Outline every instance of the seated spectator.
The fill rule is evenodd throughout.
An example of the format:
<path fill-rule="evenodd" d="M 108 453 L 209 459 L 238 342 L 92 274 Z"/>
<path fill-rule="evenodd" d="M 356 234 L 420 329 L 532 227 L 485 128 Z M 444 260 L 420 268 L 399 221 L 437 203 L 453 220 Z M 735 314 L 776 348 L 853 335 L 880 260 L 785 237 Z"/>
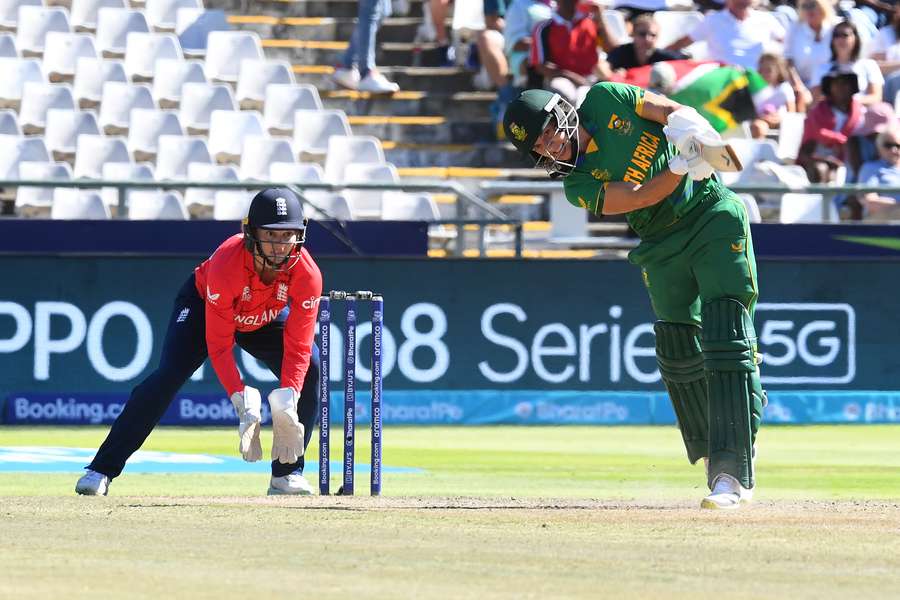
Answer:
<path fill-rule="evenodd" d="M 440 62 L 442 66 L 454 66 L 456 61 L 455 49 L 450 43 L 446 22 L 448 17 L 450 0 L 429 0 L 429 9 L 432 25 L 434 29 L 435 39 L 441 54 Z"/>
<path fill-rule="evenodd" d="M 673 51 L 680 50 L 695 42 L 707 42 L 709 59 L 746 68 L 755 68 L 763 52 L 775 52 L 780 50 L 785 36 L 785 29 L 771 13 L 751 9 L 752 0 L 725 0 L 725 10 L 708 13 L 693 31 L 674 42 L 668 49 Z"/>
<path fill-rule="evenodd" d="M 485 28 L 477 34 L 476 39 L 478 58 L 487 75 L 487 82 L 482 82 L 476 77 L 476 87 L 486 89 L 503 87 L 507 83 L 509 72 L 509 67 L 504 50 L 505 42 L 504 37 L 506 4 L 505 0 L 484 0 Z"/>
<path fill-rule="evenodd" d="M 798 6 L 800 20 L 794 23 L 788 32 L 785 50 L 785 55 L 799 75 L 806 87 L 813 86 L 813 78 L 818 72 L 821 66 L 831 61 L 831 32 L 837 20 L 832 4 L 829 0 L 800 0 Z"/>
<path fill-rule="evenodd" d="M 835 26 L 832 32 L 831 49 L 831 61 L 821 66 L 814 79 L 813 97 L 817 100 L 821 97 L 820 81 L 824 75 L 837 67 L 849 69 L 856 73 L 860 91 L 857 99 L 865 106 L 883 101 L 882 94 L 884 83 L 884 78 L 875 60 L 861 57 L 861 50 L 862 46 L 857 27 L 849 21 L 842 21 Z"/>
<path fill-rule="evenodd" d="M 834 183 L 839 168 L 845 166 L 848 141 L 862 122 L 862 112 L 863 106 L 856 96 L 859 90 L 858 76 L 850 67 L 838 66 L 823 77 L 821 83 L 823 99 L 813 106 L 807 117 L 797 161 L 807 172 L 809 179 L 812 183 Z"/>
<path fill-rule="evenodd" d="M 764 138 L 770 129 L 779 127 L 783 114 L 789 112 L 806 112 L 806 105 L 808 92 L 799 79 L 792 71 L 784 58 L 778 55 L 766 53 L 761 56 L 757 71 L 770 86 L 754 95 L 754 103 L 757 109 L 758 117 L 751 124 L 752 138 Z"/>
<path fill-rule="evenodd" d="M 865 185 L 900 186 L 900 128 L 896 124 L 878 134 L 876 140 L 876 145 L 880 159 L 867 162 L 862 165 L 858 179 L 858 183 Z M 900 193 L 883 194 L 878 192 L 868 192 L 861 197 L 866 216 L 876 218 L 895 212 L 900 203 Z"/>
<path fill-rule="evenodd" d="M 505 41 L 505 50 L 513 86 L 522 87 L 526 86 L 527 76 L 528 57 L 532 44 L 532 32 L 537 24 L 552 17 L 552 10 L 550 6 L 550 0 L 513 0 L 508 7 L 506 12 Z"/>
<path fill-rule="evenodd" d="M 893 11 L 891 20 L 889 24 L 879 30 L 871 56 L 877 63 L 883 74 L 887 75 L 900 69 L 900 34 L 900 5 L 897 5 Z"/>
<path fill-rule="evenodd" d="M 633 42 L 619 46 L 609 52 L 606 60 L 613 71 L 625 70 L 663 61 L 683 59 L 686 57 L 681 53 L 657 48 L 656 43 L 659 33 L 659 26 L 654 19 L 652 14 L 646 13 L 638 16 L 633 20 L 632 29 Z"/>

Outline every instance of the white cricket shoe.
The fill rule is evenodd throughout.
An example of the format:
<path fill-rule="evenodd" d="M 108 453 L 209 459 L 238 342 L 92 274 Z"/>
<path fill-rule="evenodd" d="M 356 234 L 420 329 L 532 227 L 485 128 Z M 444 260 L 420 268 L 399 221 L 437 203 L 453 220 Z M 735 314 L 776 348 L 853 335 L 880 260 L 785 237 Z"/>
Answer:
<path fill-rule="evenodd" d="M 270 486 L 268 490 L 268 495 L 311 495 L 315 492 L 309 482 L 308 482 L 299 471 L 280 477 L 272 477 L 270 481 Z"/>
<path fill-rule="evenodd" d="M 711 493 L 702 500 L 701 504 L 701 508 L 718 510 L 723 509 L 727 510 L 732 509 L 738 509 L 741 505 L 751 502 L 753 491 L 742 486 L 737 479 L 730 475 L 721 472 L 714 480 Z"/>
<path fill-rule="evenodd" d="M 85 474 L 77 481 L 75 488 L 76 493 L 82 495 L 99 496 L 105 496 L 107 495 L 110 482 L 110 478 L 102 473 L 87 469 Z"/>
<path fill-rule="evenodd" d="M 347 89 L 356 90 L 360 83 L 360 74 L 357 68 L 354 67 L 350 68 L 336 68 L 332 75 L 332 81 L 339 86 Z"/>
<path fill-rule="evenodd" d="M 398 84 L 390 81 L 381 73 L 377 71 L 370 70 L 368 74 L 359 82 L 357 90 L 372 93 L 395 93 L 400 89 Z"/>

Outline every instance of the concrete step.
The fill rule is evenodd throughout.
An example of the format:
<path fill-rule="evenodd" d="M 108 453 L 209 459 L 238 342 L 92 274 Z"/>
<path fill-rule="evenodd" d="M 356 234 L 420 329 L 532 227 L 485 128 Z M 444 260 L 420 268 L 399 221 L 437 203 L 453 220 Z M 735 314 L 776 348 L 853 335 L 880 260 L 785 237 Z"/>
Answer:
<path fill-rule="evenodd" d="M 394 67 L 382 66 L 378 68 L 390 79 L 398 84 L 402 90 L 417 90 L 427 92 L 453 93 L 472 89 L 472 73 L 464 68 L 456 67 L 439 68 L 435 67 Z M 300 83 L 309 83 L 321 89 L 334 89 L 329 77 L 335 68 L 330 64 L 310 65 L 294 64 L 295 79 Z"/>
<path fill-rule="evenodd" d="M 353 133 L 359 135 L 371 135 L 388 141 L 435 144 L 467 144 L 496 141 L 495 131 L 490 121 L 453 121 L 437 115 L 426 116 L 361 115 L 349 116 L 350 123 Z"/>
<path fill-rule="evenodd" d="M 420 144 L 388 141 L 383 143 L 387 160 L 400 167 L 467 167 L 471 166 L 501 168 L 519 168 L 527 165 L 511 145 L 506 143 L 448 144 Z"/>
<path fill-rule="evenodd" d="M 324 41 L 335 40 L 348 41 L 357 23 L 357 18 L 309 17 L 283 17 L 267 15 L 230 15 L 227 21 L 237 29 L 255 31 L 263 38 L 311 40 Z M 375 41 L 379 44 L 387 42 L 413 42 L 419 26 L 422 22 L 422 18 L 400 17 L 391 17 L 382 21 Z"/>
<path fill-rule="evenodd" d="M 358 13 L 358 0 L 214 0 L 206 3 L 208 8 L 221 8 L 228 13 L 239 14 L 266 15 L 281 17 L 312 17 L 355 18 Z M 405 15 L 393 15 L 398 17 L 403 16 L 418 18 L 422 18 L 423 12 L 423 0 L 409 0 L 409 12 Z"/>
<path fill-rule="evenodd" d="M 449 119 L 460 120 L 472 119 L 490 120 L 490 108 L 497 95 L 493 92 L 462 92 L 450 94 L 433 92 L 411 91 L 403 90 L 394 94 L 373 94 L 348 90 L 320 91 L 325 107 L 343 110 L 349 115 L 383 114 L 398 115 L 417 115 L 440 114 Z"/>
<path fill-rule="evenodd" d="M 314 40 L 269 38 L 261 41 L 267 57 L 286 60 L 299 64 L 315 65 L 320 64 L 337 64 L 349 45 L 348 41 L 332 40 Z M 376 64 L 388 66 L 408 66 L 439 67 L 444 66 L 444 56 L 437 44 L 432 42 L 417 44 L 409 42 L 386 42 L 378 45 L 376 49 Z"/>

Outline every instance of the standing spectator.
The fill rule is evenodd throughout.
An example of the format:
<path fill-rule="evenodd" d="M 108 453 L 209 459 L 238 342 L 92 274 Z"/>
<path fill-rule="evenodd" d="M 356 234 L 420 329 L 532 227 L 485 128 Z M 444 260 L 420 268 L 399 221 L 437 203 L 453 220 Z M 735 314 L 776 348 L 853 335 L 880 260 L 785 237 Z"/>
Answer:
<path fill-rule="evenodd" d="M 831 49 L 831 61 L 821 66 L 814 80 L 813 94 L 817 101 L 821 96 L 821 80 L 825 74 L 837 68 L 843 68 L 851 70 L 857 74 L 859 89 L 858 99 L 863 105 L 868 105 L 882 102 L 882 93 L 884 85 L 884 78 L 875 60 L 861 57 L 862 43 L 856 26 L 851 21 L 842 21 L 835 26 L 832 32 Z"/>
<path fill-rule="evenodd" d="M 656 43 L 659 33 L 659 26 L 654 19 L 652 14 L 646 13 L 637 16 L 633 21 L 633 26 L 632 34 L 633 42 L 616 47 L 607 55 L 607 61 L 611 69 L 615 71 L 629 69 L 668 60 L 676 60 L 686 58 L 682 53 L 657 48 Z"/>
<path fill-rule="evenodd" d="M 895 124 L 891 127 L 879 133 L 876 139 L 876 144 L 880 158 L 863 164 L 858 179 L 858 183 L 866 185 L 900 186 L 900 128 Z M 900 194 L 895 193 L 887 194 L 881 194 L 877 192 L 869 192 L 863 195 L 862 203 L 867 215 L 874 217 L 885 216 L 889 213 L 894 213 L 900 203 Z"/>
<path fill-rule="evenodd" d="M 724 10 L 707 14 L 694 30 L 669 46 L 668 50 L 680 50 L 695 42 L 706 41 L 708 48 L 708 58 L 727 64 L 741 66 L 745 68 L 755 68 L 762 53 L 779 51 L 785 36 L 785 29 L 771 13 L 751 9 L 752 0 L 726 0 Z"/>
<path fill-rule="evenodd" d="M 505 22 L 505 50 L 513 86 L 520 87 L 525 86 L 527 78 L 527 59 L 532 46 L 532 32 L 537 24 L 552 17 L 552 11 L 549 0 L 513 0 L 507 8 Z"/>
<path fill-rule="evenodd" d="M 333 81 L 343 88 L 374 93 L 393 93 L 399 91 L 399 85 L 390 81 L 376 69 L 375 60 L 376 37 L 381 19 L 391 14 L 391 0 L 359 0 L 358 11 L 358 21 L 352 35 L 348 48 L 333 75 Z"/>
<path fill-rule="evenodd" d="M 827 64 L 831 59 L 831 32 L 837 20 L 831 3 L 827 0 L 802 0 L 798 5 L 800 20 L 794 23 L 788 33 L 785 51 L 785 56 L 796 70 L 806 87 L 813 86 L 813 78 L 818 72 L 821 66 Z"/>
<path fill-rule="evenodd" d="M 486 88 L 491 87 L 500 88 L 508 83 L 509 67 L 504 50 L 505 42 L 504 37 L 506 4 L 504 0 L 484 0 L 485 28 L 476 35 L 476 43 L 479 60 L 486 72 L 490 85 L 482 84 L 478 87 Z"/>

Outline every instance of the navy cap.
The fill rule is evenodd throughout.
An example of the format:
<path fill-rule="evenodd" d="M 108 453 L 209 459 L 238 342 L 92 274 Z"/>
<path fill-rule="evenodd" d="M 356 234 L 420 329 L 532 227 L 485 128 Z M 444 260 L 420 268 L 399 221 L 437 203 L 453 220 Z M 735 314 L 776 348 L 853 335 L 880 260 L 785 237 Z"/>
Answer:
<path fill-rule="evenodd" d="M 252 199 L 245 224 L 252 228 L 273 229 L 304 230 L 305 226 L 302 202 L 298 194 L 287 188 L 268 188 L 261 191 Z"/>

